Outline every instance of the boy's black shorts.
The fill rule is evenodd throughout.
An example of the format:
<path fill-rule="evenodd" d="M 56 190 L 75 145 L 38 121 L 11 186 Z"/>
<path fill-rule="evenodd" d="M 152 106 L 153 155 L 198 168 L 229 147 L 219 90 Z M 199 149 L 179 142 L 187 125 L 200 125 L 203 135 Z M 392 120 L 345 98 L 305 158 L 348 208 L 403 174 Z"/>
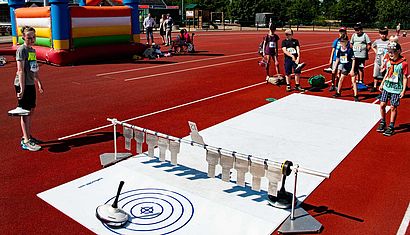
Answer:
<path fill-rule="evenodd" d="M 355 58 L 355 66 L 354 71 L 356 75 L 359 71 L 359 70 L 363 70 L 365 67 L 365 63 L 366 59 L 364 58 Z"/>
<path fill-rule="evenodd" d="M 22 99 L 19 99 L 18 102 L 18 107 L 20 107 L 27 110 L 30 110 L 36 107 L 36 90 L 35 85 L 26 85 Z M 20 92 L 20 86 L 15 86 L 16 94 Z"/>

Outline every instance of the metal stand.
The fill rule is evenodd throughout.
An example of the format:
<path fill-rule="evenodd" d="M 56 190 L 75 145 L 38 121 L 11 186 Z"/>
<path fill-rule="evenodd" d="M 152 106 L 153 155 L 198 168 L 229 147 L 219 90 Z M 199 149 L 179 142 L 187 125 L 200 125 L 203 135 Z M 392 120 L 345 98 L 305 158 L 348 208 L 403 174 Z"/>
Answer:
<path fill-rule="evenodd" d="M 292 220 L 291 216 L 288 217 L 279 229 L 278 232 L 283 234 L 298 233 L 320 233 L 320 232 L 322 228 L 322 224 L 320 223 L 315 219 L 307 212 L 303 209 L 303 208 L 299 207 L 294 210 L 294 217 Z"/>
<path fill-rule="evenodd" d="M 100 161 L 102 166 L 105 167 L 113 164 L 119 161 L 129 157 L 133 155 L 130 153 L 117 153 L 117 141 L 116 143 L 117 136 L 116 123 L 117 119 L 113 119 L 112 124 L 113 124 L 114 132 L 114 153 L 104 153 L 100 155 Z"/>
<path fill-rule="evenodd" d="M 310 215 L 304 209 L 300 207 L 295 209 L 297 201 L 296 196 L 297 181 L 298 169 L 298 165 L 292 169 L 295 175 L 294 190 L 293 190 L 291 215 L 287 218 L 278 231 L 280 233 L 319 233 L 322 228 L 322 224 L 320 223 Z"/>

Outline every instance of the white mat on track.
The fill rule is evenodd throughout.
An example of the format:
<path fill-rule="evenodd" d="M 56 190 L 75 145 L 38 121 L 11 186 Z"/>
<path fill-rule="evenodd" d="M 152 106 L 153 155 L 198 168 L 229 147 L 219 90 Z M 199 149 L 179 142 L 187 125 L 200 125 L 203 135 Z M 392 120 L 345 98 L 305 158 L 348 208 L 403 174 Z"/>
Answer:
<path fill-rule="evenodd" d="M 206 176 L 207 166 L 204 149 L 183 144 L 178 159 L 179 166 L 175 166 L 152 159 L 143 154 L 41 193 L 39 197 L 97 234 L 270 234 L 290 215 L 289 211 L 270 207 L 266 200 L 267 180 L 262 178 L 262 192 L 251 191 L 249 183 L 245 188 L 234 184 L 236 177 L 234 169 L 232 173 L 231 182 L 224 182 L 218 178 L 211 179 Z M 279 161 L 290 160 L 306 168 L 329 173 L 341 162 L 379 120 L 379 109 L 378 105 L 298 94 L 293 94 L 286 97 L 201 131 L 204 141 L 209 145 Z M 129 213 L 131 220 L 125 228 L 114 229 L 104 226 L 95 216 L 96 207 L 107 202 L 112 204 L 118 184 L 122 180 L 126 181 L 120 197 L 119 206 Z M 297 197 L 301 202 L 322 182 L 322 178 L 304 174 L 299 174 Z M 294 177 L 290 176 L 286 182 L 287 191 L 292 191 Z M 251 183 L 251 175 L 247 172 L 246 181 Z M 218 166 L 217 175 L 222 171 Z"/>

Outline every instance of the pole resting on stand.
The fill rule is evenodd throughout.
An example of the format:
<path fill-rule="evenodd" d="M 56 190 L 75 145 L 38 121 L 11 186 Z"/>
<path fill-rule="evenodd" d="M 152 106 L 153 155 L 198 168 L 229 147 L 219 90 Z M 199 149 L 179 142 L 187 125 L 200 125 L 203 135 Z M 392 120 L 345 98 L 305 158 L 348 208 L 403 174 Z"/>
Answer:
<path fill-rule="evenodd" d="M 280 189 L 277 193 L 277 196 L 269 195 L 268 196 L 268 200 L 269 204 L 275 207 L 283 209 L 287 209 L 292 207 L 292 204 L 293 194 L 285 190 L 285 185 L 286 177 L 290 175 L 292 171 L 291 166 L 292 168 L 293 164 L 291 161 L 285 161 L 282 165 L 281 174 L 282 172 L 282 181 L 281 179 L 282 184 Z"/>
<path fill-rule="evenodd" d="M 290 195 L 291 199 L 291 212 L 290 216 L 289 216 L 278 230 L 279 233 L 288 234 L 294 234 L 319 233 L 322 228 L 322 224 L 320 223 L 313 217 L 301 207 L 297 207 L 297 199 L 296 195 L 297 181 L 299 169 L 298 165 L 292 167 L 293 163 L 286 161 L 282 166 L 282 172 L 283 176 L 282 187 L 278 194 L 278 201 L 283 201 L 283 203 L 276 203 L 280 205 L 287 203 Z M 293 170 L 294 174 L 294 183 L 293 194 L 285 191 L 284 188 L 285 177 L 290 175 Z"/>
<path fill-rule="evenodd" d="M 111 121 L 113 125 L 114 145 L 114 153 L 104 153 L 100 155 L 100 161 L 102 166 L 105 167 L 114 164 L 119 161 L 127 158 L 133 155 L 130 153 L 117 153 L 117 131 L 116 127 L 118 120 L 116 119 L 112 119 Z"/>

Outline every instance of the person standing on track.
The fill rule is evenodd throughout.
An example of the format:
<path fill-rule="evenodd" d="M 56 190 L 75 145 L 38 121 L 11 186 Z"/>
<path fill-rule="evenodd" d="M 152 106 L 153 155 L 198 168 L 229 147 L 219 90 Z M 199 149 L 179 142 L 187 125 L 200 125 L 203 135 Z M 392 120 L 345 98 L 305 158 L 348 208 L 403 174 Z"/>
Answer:
<path fill-rule="evenodd" d="M 389 42 L 388 37 L 388 30 L 386 27 L 384 28 L 379 29 L 379 32 L 380 38 L 374 41 L 372 45 L 372 48 L 375 53 L 374 69 L 373 73 L 374 83 L 373 81 L 373 86 L 370 91 L 372 92 L 376 92 L 378 82 L 383 79 L 384 75 L 381 69 L 385 55 L 387 54 L 387 46 Z"/>
<path fill-rule="evenodd" d="M 279 37 L 276 33 L 275 35 L 276 28 L 277 27 L 272 24 L 270 24 L 269 30 L 268 34 L 264 37 L 263 46 L 262 48 L 264 60 L 266 63 L 266 75 L 267 75 L 266 79 L 269 79 L 270 75 L 269 71 L 271 58 L 275 64 L 276 72 L 278 74 L 280 73 L 279 69 L 278 54 L 278 47 Z"/>
<path fill-rule="evenodd" d="M 401 26 L 399 22 L 398 25 L 396 27 L 396 36 L 400 36 Z"/>
<path fill-rule="evenodd" d="M 165 22 L 166 32 L 166 46 L 169 46 L 173 44 L 171 44 L 172 38 L 172 28 L 174 23 L 172 18 L 170 14 L 168 12 L 167 17 L 167 18 Z"/>
<path fill-rule="evenodd" d="M 336 64 L 336 54 L 340 47 L 340 39 L 344 39 L 348 40 L 347 31 L 346 27 L 341 27 L 339 30 L 339 37 L 334 40 L 332 44 L 332 50 L 330 56 L 329 63 L 329 67 L 326 71 L 326 72 L 330 71 L 331 73 L 331 86 L 329 87 L 329 91 L 334 91 L 336 88 L 337 80 L 340 76 L 340 74 L 337 69 Z M 348 42 L 348 47 L 350 47 L 350 42 Z M 334 74 L 333 71 L 337 71 Z"/>
<path fill-rule="evenodd" d="M 352 36 L 350 42 L 353 49 L 354 54 L 356 62 L 355 65 L 355 73 L 357 77 L 357 79 L 356 79 L 358 83 L 364 83 L 364 75 L 365 61 L 368 60 L 368 53 L 371 47 L 371 41 L 369 37 L 366 33 L 363 32 L 363 28 L 361 24 L 357 23 L 354 27 L 355 32 Z"/>
<path fill-rule="evenodd" d="M 284 62 L 286 82 L 287 83 L 286 90 L 288 92 L 292 91 L 291 84 L 291 75 L 293 70 L 295 77 L 295 90 L 300 91 L 304 91 L 304 89 L 300 87 L 300 78 L 301 70 L 305 64 L 300 62 L 300 56 L 301 58 L 300 49 L 300 45 L 298 40 L 293 38 L 293 30 L 288 28 L 285 32 L 286 38 L 282 42 L 282 50 L 285 57 Z"/>
<path fill-rule="evenodd" d="M 146 44 L 148 45 L 150 41 L 149 40 L 151 37 L 151 44 L 155 43 L 154 42 L 153 31 L 153 29 L 155 25 L 155 20 L 152 18 L 150 13 L 148 13 L 147 17 L 144 19 L 143 26 L 146 31 L 146 40 L 147 40 Z"/>
<path fill-rule="evenodd" d="M 166 44 L 165 40 L 166 30 L 165 22 L 167 18 L 165 14 L 162 14 L 160 21 L 160 25 L 159 26 L 160 30 L 158 31 L 160 31 L 160 35 L 162 40 L 162 45 L 165 45 Z"/>
<path fill-rule="evenodd" d="M 39 141 L 32 137 L 31 133 L 32 127 L 32 120 L 36 103 L 36 91 L 35 82 L 37 82 L 39 92 L 43 94 L 43 87 L 39 77 L 39 68 L 36 57 L 36 51 L 32 46 L 34 45 L 36 38 L 36 33 L 34 28 L 26 26 L 21 29 L 24 44 L 19 47 L 16 52 L 16 60 L 17 70 L 14 82 L 16 92 L 18 100 L 18 107 L 29 111 L 28 115 L 21 116 L 20 122 L 23 136 L 20 143 L 23 150 L 36 151 L 40 150 L 41 148 Z"/>
<path fill-rule="evenodd" d="M 389 57 L 386 67 L 387 71 L 385 76 L 380 85 L 379 90 L 381 91 L 380 106 L 381 119 L 377 131 L 382 133 L 386 136 L 390 136 L 394 134 L 394 126 L 398 113 L 398 107 L 400 103 L 400 99 L 404 97 L 407 85 L 407 81 L 410 77 L 408 71 L 408 64 L 405 57 L 401 56 L 401 47 L 399 43 L 391 42 L 387 46 Z M 391 110 L 390 123 L 386 130 L 386 108 L 388 100 L 390 100 Z"/>
<path fill-rule="evenodd" d="M 354 54 L 352 50 L 348 45 L 348 40 L 346 39 L 341 39 L 340 42 L 341 47 L 338 50 L 336 54 L 335 68 L 333 72 L 334 73 L 336 73 L 336 69 L 338 69 L 339 70 L 341 74 L 337 88 L 337 90 L 334 96 L 336 98 L 341 96 L 341 90 L 343 86 L 343 82 L 345 77 L 350 74 L 354 93 L 354 101 L 359 101 L 358 97 L 357 86 L 354 74 L 354 66 L 356 62 L 355 59 Z"/>

